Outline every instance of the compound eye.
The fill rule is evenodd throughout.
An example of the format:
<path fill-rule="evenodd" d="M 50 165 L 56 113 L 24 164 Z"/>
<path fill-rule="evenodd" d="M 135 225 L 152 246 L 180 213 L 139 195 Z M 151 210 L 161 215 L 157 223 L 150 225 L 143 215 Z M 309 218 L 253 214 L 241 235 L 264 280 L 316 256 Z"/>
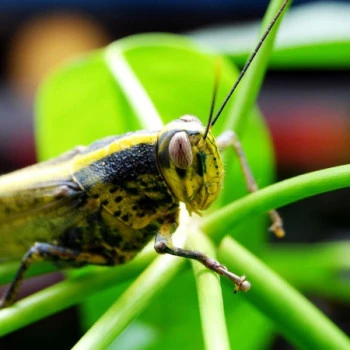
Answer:
<path fill-rule="evenodd" d="M 193 157 L 191 144 L 188 136 L 186 132 L 182 131 L 183 132 L 178 132 L 174 134 L 170 141 L 169 146 L 169 154 L 172 161 L 177 168 L 184 169 L 188 168 L 192 163 Z"/>

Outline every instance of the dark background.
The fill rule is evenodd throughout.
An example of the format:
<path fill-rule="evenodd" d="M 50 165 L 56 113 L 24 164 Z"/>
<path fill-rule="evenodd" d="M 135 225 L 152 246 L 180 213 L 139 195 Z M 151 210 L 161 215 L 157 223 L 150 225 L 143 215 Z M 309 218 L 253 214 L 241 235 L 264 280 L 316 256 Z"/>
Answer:
<path fill-rule="evenodd" d="M 0 174 L 28 165 L 35 162 L 35 149 L 33 135 L 33 104 L 36 89 L 42 77 L 53 67 L 67 58 L 105 45 L 110 42 L 128 35 L 143 32 L 160 31 L 181 33 L 214 24 L 239 23 L 244 21 L 261 19 L 268 1 L 227 0 L 175 1 L 53 1 L 0 1 Z M 268 72 L 259 100 L 259 104 L 269 124 L 276 149 L 278 180 L 321 168 L 348 163 L 350 158 L 350 72 L 346 70 L 305 70 L 292 71 L 274 70 Z M 350 190 L 339 190 L 302 201 L 280 210 L 285 222 L 287 233 L 286 242 L 315 242 L 349 238 Z M 76 309 L 70 309 L 0 340 L 0 349 L 17 349 L 19 338 L 33 341 L 37 349 L 41 347 L 39 340 L 44 334 L 46 339 L 43 348 L 62 349 L 70 347 L 79 338 L 79 325 Z M 317 299 L 317 303 L 344 330 L 349 331 L 350 325 L 345 306 L 335 301 L 331 302 Z M 27 282 L 27 287 L 34 285 L 38 288 L 61 277 L 53 274 L 50 280 L 40 278 Z M 274 348 L 289 348 L 280 338 Z M 293 6 L 298 6 L 307 1 L 294 1 Z"/>

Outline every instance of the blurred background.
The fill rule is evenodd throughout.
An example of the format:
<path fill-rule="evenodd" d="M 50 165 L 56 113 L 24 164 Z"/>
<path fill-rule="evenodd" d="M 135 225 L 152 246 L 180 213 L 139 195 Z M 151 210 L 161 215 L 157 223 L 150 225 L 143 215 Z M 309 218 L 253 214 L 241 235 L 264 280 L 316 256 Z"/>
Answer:
<path fill-rule="evenodd" d="M 0 1 L 0 175 L 36 162 L 33 122 L 35 94 L 42 77 L 56 66 L 79 55 L 104 46 L 110 42 L 135 33 L 159 31 L 182 33 L 194 33 L 194 38 L 204 28 L 220 25 L 239 25 L 261 20 L 268 1 L 256 0 L 235 0 L 165 1 L 109 1 L 105 0 L 93 1 L 65 0 L 58 3 L 45 0 L 33 1 Z M 277 169 L 277 181 L 310 171 L 347 163 L 350 159 L 350 57 L 348 66 L 328 67 L 295 67 L 291 71 L 280 67 L 273 67 L 268 73 L 258 102 L 267 120 L 276 149 Z M 280 210 L 286 224 L 287 235 L 285 242 L 315 242 L 349 238 L 350 190 L 341 190 L 305 200 Z M 80 333 L 78 315 L 73 308 L 50 318 L 52 322 L 42 321 L 21 331 L 25 338 L 37 344 L 38 340 L 45 332 L 52 333 L 52 338 L 42 346 L 60 349 L 69 348 L 78 338 Z M 316 303 L 344 330 L 350 332 L 350 322 L 345 305 L 317 299 Z M 0 340 L 0 349 L 17 348 L 18 332 Z M 27 282 L 27 287 L 40 288 L 53 281 L 39 278 Z M 282 339 L 276 339 L 274 348 L 289 348 Z M 293 7 L 304 6 L 313 1 L 294 1 Z M 65 323 L 64 337 L 57 325 Z M 60 275 L 51 275 L 51 280 L 58 280 Z M 58 343 L 63 337 L 67 344 Z"/>

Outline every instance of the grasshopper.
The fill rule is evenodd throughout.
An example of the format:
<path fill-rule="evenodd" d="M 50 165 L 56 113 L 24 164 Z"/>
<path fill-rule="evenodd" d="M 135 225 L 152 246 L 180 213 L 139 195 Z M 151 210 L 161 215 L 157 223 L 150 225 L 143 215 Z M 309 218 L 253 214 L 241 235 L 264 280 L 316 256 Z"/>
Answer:
<path fill-rule="evenodd" d="M 217 83 L 215 85 L 209 121 L 204 125 L 194 116 L 186 115 L 168 124 L 161 130 L 132 132 L 119 136 L 111 136 L 98 141 L 87 147 L 78 147 L 54 159 L 31 166 L 0 177 L 0 257 L 14 258 L 22 257 L 22 261 L 13 281 L 7 290 L 0 304 L 0 309 L 13 303 L 25 272 L 33 262 L 47 260 L 60 263 L 66 266 L 78 267 L 88 264 L 112 266 L 128 262 L 155 236 L 155 250 L 161 254 L 168 254 L 196 260 L 215 272 L 228 278 L 235 284 L 235 291 L 248 291 L 251 284 L 242 276 L 237 276 L 217 261 L 200 252 L 173 246 L 171 237 L 179 222 L 179 203 L 184 202 L 189 213 L 199 213 L 209 207 L 216 199 L 220 193 L 223 181 L 223 166 L 219 150 L 232 146 L 236 151 L 249 191 L 254 192 L 258 188 L 247 163 L 239 140 L 231 130 L 214 139 L 211 130 L 271 29 L 287 4 L 286 0 L 267 29 L 214 118 L 213 113 Z M 273 223 L 271 228 L 279 237 L 284 235 L 281 219 L 275 210 L 271 210 L 269 214 Z"/>

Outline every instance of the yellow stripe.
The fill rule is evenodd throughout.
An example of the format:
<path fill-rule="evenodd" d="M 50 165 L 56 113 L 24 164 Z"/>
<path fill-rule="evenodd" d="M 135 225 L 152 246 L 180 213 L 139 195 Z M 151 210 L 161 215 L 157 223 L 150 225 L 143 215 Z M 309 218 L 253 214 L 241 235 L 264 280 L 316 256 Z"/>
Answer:
<path fill-rule="evenodd" d="M 132 133 L 106 145 L 106 146 L 85 154 L 78 154 L 71 159 L 55 164 L 48 164 L 46 167 L 41 164 L 35 165 L 16 171 L 6 175 L 0 176 L 0 196 L 10 196 L 12 192 L 15 192 L 36 187 L 43 183 L 58 181 L 62 181 L 74 178 L 73 174 L 92 163 L 101 159 L 109 155 L 132 147 L 141 143 L 154 143 L 157 141 L 158 133 L 143 133 L 137 134 Z"/>
<path fill-rule="evenodd" d="M 0 177 L 0 196 L 5 197 L 11 195 L 11 192 L 34 188 L 40 185 L 40 183 L 59 181 L 63 181 L 67 179 L 71 178 L 70 173 L 69 165 L 69 161 L 55 165 L 51 165 L 46 167 L 38 167 L 34 166 L 25 168 Z"/>
<path fill-rule="evenodd" d="M 144 143 L 144 144 L 155 143 L 158 137 L 158 133 L 147 133 L 143 134 L 131 134 L 108 144 L 106 146 L 93 151 L 86 154 L 78 155 L 74 158 L 71 164 L 71 173 L 73 174 L 95 162 L 100 160 L 106 157 L 111 154 L 116 153 L 120 151 L 126 150 L 134 146 Z"/>

